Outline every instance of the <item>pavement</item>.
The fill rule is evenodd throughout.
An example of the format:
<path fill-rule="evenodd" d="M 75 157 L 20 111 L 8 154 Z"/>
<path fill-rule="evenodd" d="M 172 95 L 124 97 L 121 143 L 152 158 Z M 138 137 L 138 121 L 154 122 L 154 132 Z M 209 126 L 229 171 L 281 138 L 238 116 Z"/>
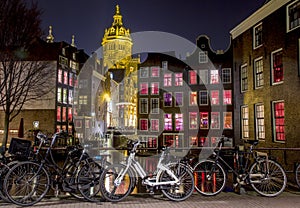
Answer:
<path fill-rule="evenodd" d="M 71 197 L 53 198 L 47 198 L 31 207 L 38 208 L 97 208 L 167 208 L 222 208 L 260 208 L 264 207 L 279 208 L 300 208 L 300 190 L 296 191 L 286 191 L 276 197 L 263 197 L 252 191 L 248 191 L 242 194 L 238 194 L 233 192 L 222 192 L 216 196 L 203 196 L 196 192 L 192 194 L 192 196 L 186 200 L 181 202 L 176 202 L 168 200 L 167 198 L 160 194 L 151 195 L 147 194 L 135 194 L 129 196 L 122 201 L 117 203 L 103 202 L 93 203 L 79 200 Z M 18 206 L 0 201 L 0 208 L 17 208 Z"/>

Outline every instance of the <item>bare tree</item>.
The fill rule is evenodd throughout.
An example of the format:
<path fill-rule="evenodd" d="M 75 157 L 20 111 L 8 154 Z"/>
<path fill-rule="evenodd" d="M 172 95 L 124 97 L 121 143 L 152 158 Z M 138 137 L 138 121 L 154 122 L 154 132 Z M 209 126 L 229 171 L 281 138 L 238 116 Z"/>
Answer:
<path fill-rule="evenodd" d="M 9 130 L 9 124 L 21 111 L 24 105 L 30 101 L 40 98 L 51 91 L 49 80 L 53 73 L 49 72 L 49 65 L 47 61 L 39 61 L 44 59 L 33 52 L 35 47 L 34 46 L 42 34 L 40 27 L 40 18 L 41 12 L 38 8 L 36 3 L 23 0 L 0 0 L 0 88 L 1 92 L 0 97 L 0 105 L 3 109 L 4 115 L 4 137 L 2 143 L 2 150 L 6 149 Z"/>

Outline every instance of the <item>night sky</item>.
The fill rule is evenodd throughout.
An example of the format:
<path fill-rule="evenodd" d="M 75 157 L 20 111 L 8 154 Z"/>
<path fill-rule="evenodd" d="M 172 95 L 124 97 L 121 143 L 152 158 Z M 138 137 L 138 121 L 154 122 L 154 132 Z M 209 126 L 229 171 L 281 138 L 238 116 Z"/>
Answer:
<path fill-rule="evenodd" d="M 187 0 L 183 1 L 167 0 L 87 0 L 73 1 L 75 0 L 38 0 L 39 6 L 43 12 L 42 17 L 42 27 L 47 36 L 49 24 L 53 26 L 53 34 L 56 41 L 62 41 L 71 42 L 71 36 L 75 34 L 75 43 L 79 49 L 83 49 L 89 55 L 100 47 L 105 28 L 107 28 L 111 26 L 115 12 L 115 7 L 118 3 L 123 19 L 123 23 L 125 27 L 130 29 L 131 33 L 146 31 L 159 31 L 171 33 L 179 36 L 195 43 L 198 36 L 204 34 L 209 36 L 211 40 L 211 47 L 215 50 L 226 50 L 230 43 L 230 36 L 229 31 L 254 12 L 264 4 L 266 0 Z"/>

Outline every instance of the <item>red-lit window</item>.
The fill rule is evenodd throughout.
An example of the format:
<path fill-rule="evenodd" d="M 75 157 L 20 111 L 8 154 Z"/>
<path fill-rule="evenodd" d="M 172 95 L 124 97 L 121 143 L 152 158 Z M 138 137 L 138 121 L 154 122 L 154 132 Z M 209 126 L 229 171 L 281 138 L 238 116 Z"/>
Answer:
<path fill-rule="evenodd" d="M 172 86 L 172 74 L 170 73 L 166 73 L 168 74 L 164 74 L 164 86 Z"/>
<path fill-rule="evenodd" d="M 165 141 L 165 145 L 168 146 L 173 146 L 174 144 L 174 135 L 164 135 Z"/>
<path fill-rule="evenodd" d="M 190 92 L 190 105 L 197 105 L 197 92 Z"/>
<path fill-rule="evenodd" d="M 183 84 L 183 74 L 181 73 L 175 73 L 175 86 L 182 86 Z"/>
<path fill-rule="evenodd" d="M 208 145 L 206 145 L 207 137 L 200 137 L 199 140 L 199 147 L 203 147 Z"/>
<path fill-rule="evenodd" d="M 73 86 L 73 74 L 71 72 L 69 75 L 69 86 Z"/>
<path fill-rule="evenodd" d="M 172 93 L 164 93 L 164 106 L 167 107 L 172 107 Z"/>
<path fill-rule="evenodd" d="M 67 118 L 67 116 L 66 107 L 63 107 L 62 110 L 62 121 L 65 122 Z"/>
<path fill-rule="evenodd" d="M 232 103 L 232 95 L 231 90 L 224 90 L 223 93 L 223 104 L 226 105 L 231 105 Z"/>
<path fill-rule="evenodd" d="M 157 148 L 157 138 L 155 137 L 149 137 L 148 140 L 148 147 L 151 148 Z"/>
<path fill-rule="evenodd" d="M 173 130 L 172 121 L 172 114 L 165 114 L 164 117 L 164 130 L 168 130 L 169 131 Z"/>
<path fill-rule="evenodd" d="M 61 69 L 59 69 L 58 72 L 58 83 L 62 83 L 62 80 L 63 74 Z"/>
<path fill-rule="evenodd" d="M 211 112 L 211 129 L 220 129 L 220 113 L 218 112 Z"/>
<path fill-rule="evenodd" d="M 273 103 L 274 115 L 273 119 L 274 127 L 274 135 L 275 141 L 285 141 L 285 129 L 284 124 L 285 126 L 284 117 L 284 102 L 275 102 Z"/>
<path fill-rule="evenodd" d="M 57 121 L 60 122 L 61 120 L 61 107 L 59 106 L 57 106 Z"/>
<path fill-rule="evenodd" d="M 211 70 L 210 83 L 213 84 L 218 84 L 219 82 L 219 74 L 218 70 Z"/>
<path fill-rule="evenodd" d="M 140 119 L 140 130 L 145 131 L 149 130 L 148 129 L 148 119 Z"/>
<path fill-rule="evenodd" d="M 151 119 L 151 131 L 157 131 L 155 132 L 159 131 L 159 119 Z"/>
<path fill-rule="evenodd" d="M 192 129 L 197 129 L 198 126 L 197 121 L 197 112 L 189 112 L 189 128 Z"/>
<path fill-rule="evenodd" d="M 68 85 L 68 72 L 66 71 L 64 71 L 64 84 L 67 85 Z"/>
<path fill-rule="evenodd" d="M 159 67 L 151 67 L 151 76 L 154 77 L 159 77 Z"/>
<path fill-rule="evenodd" d="M 155 83 L 151 83 L 151 94 L 154 95 L 158 95 L 159 93 L 159 83 L 157 82 L 153 82 Z"/>
<path fill-rule="evenodd" d="M 273 52 L 272 55 L 272 68 L 273 66 L 272 73 L 272 82 L 274 83 L 278 83 L 283 81 L 283 71 L 282 54 L 282 50 L 278 50 L 280 51 Z"/>
<path fill-rule="evenodd" d="M 189 84 L 194 85 L 192 84 L 197 84 L 197 72 L 192 70 L 190 71 L 189 72 Z"/>
<path fill-rule="evenodd" d="M 200 129 L 208 129 L 209 127 L 208 112 L 200 112 Z"/>
<path fill-rule="evenodd" d="M 148 83 L 140 83 L 140 94 L 143 95 L 148 95 Z"/>
<path fill-rule="evenodd" d="M 219 91 L 217 90 L 212 90 L 211 93 L 211 105 L 219 105 Z"/>
<path fill-rule="evenodd" d="M 182 131 L 183 129 L 183 114 L 175 114 L 175 127 L 176 131 Z"/>
<path fill-rule="evenodd" d="M 68 121 L 72 121 L 73 117 L 72 110 L 72 108 L 68 108 Z"/>

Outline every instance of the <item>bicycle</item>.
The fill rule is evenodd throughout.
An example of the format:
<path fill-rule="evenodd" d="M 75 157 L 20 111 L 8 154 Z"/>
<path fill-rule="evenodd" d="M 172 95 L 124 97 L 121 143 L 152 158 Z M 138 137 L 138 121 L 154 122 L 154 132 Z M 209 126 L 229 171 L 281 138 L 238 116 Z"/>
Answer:
<path fill-rule="evenodd" d="M 93 165 L 100 176 L 100 171 L 101 167 L 93 162 L 86 153 L 85 150 L 77 146 L 73 146 L 69 147 L 67 156 L 61 168 L 55 161 L 53 157 L 52 150 L 58 138 L 67 136 L 62 131 L 53 135 L 52 140 L 44 155 L 40 153 L 41 147 L 50 142 L 47 136 L 41 133 L 38 133 L 37 137 L 40 141 L 39 145 L 35 153 L 35 160 L 21 162 L 11 168 L 4 178 L 3 188 L 8 199 L 15 204 L 22 206 L 31 206 L 43 199 L 51 187 L 57 197 L 59 191 L 67 192 L 77 198 L 83 199 L 83 196 L 80 195 L 80 191 L 78 190 L 79 182 L 78 176 L 82 168 L 88 166 Z M 88 187 L 81 185 L 87 190 Z"/>
<path fill-rule="evenodd" d="M 194 187 L 194 179 L 192 171 L 184 164 L 179 161 L 175 163 L 164 162 L 170 151 L 168 147 L 163 148 L 156 169 L 153 175 L 147 175 L 145 171 L 140 164 L 135 158 L 135 155 L 137 151 L 137 147 L 141 144 L 139 140 L 134 142 L 130 140 L 132 147 L 129 151 L 129 155 L 125 164 L 114 164 L 107 167 L 102 173 L 100 177 L 101 194 L 107 201 L 114 202 L 118 202 L 125 198 L 133 191 L 139 176 L 142 180 L 142 185 L 146 186 L 147 190 L 152 194 L 156 188 L 156 190 L 161 190 L 164 195 L 171 200 L 180 201 L 187 199 L 193 193 Z"/>
<path fill-rule="evenodd" d="M 245 159 L 241 169 L 238 170 L 230 166 L 220 155 L 221 149 L 225 138 L 221 137 L 218 142 L 218 148 L 216 148 L 210 158 L 200 161 L 195 165 L 194 170 L 196 181 L 195 189 L 204 196 L 211 196 L 219 194 L 224 188 L 227 180 L 226 173 L 224 166 L 231 170 L 236 179 L 235 187 L 250 184 L 254 190 L 262 196 L 273 197 L 282 193 L 286 186 L 287 182 L 287 178 L 285 172 L 279 163 L 270 159 L 266 153 L 255 151 L 252 148 L 258 144 L 258 140 L 250 140 L 245 142 L 250 144 L 249 150 L 245 154 L 242 158 Z M 250 158 L 255 159 L 250 165 Z"/>
<path fill-rule="evenodd" d="M 300 163 L 298 163 L 295 170 L 295 176 L 296 182 L 299 188 L 300 188 Z"/>

